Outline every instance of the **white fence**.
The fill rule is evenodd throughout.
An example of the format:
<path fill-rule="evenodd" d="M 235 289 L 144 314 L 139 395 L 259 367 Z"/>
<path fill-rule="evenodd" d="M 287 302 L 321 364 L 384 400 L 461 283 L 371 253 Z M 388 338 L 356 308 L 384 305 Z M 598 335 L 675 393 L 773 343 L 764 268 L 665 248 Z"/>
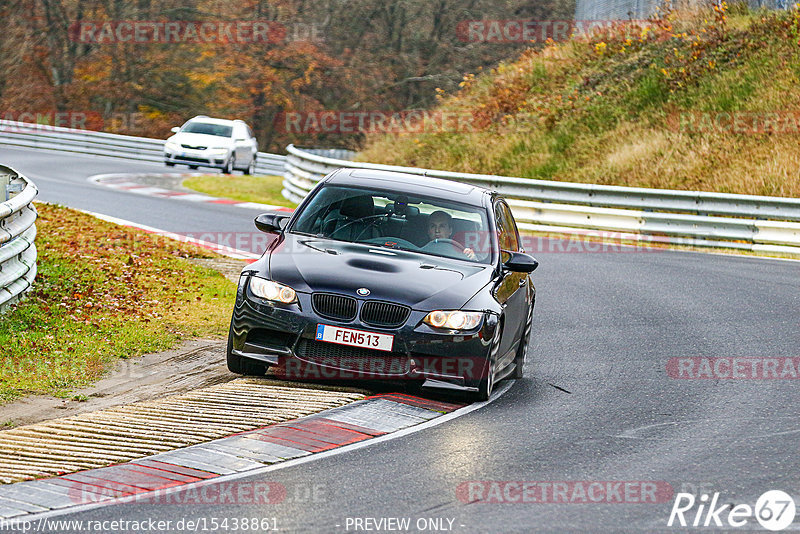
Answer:
<path fill-rule="evenodd" d="M 37 253 L 34 242 L 36 235 L 35 221 L 37 217 L 37 213 L 32 203 L 38 192 L 36 186 L 29 180 L 8 167 L 0 166 L 0 193 L 5 201 L 0 204 L 0 311 L 20 299 L 31 286 L 37 273 L 36 261 Z"/>
<path fill-rule="evenodd" d="M 344 167 L 403 172 L 468 183 L 497 191 L 507 198 L 521 228 L 533 231 L 582 233 L 589 231 L 613 233 L 620 238 L 653 242 L 741 249 L 770 252 L 800 253 L 800 199 L 609 186 L 471 174 L 354 162 L 352 152 L 340 150 L 303 149 L 289 145 L 282 192 L 287 199 L 299 202 L 323 176 L 336 169 Z"/>

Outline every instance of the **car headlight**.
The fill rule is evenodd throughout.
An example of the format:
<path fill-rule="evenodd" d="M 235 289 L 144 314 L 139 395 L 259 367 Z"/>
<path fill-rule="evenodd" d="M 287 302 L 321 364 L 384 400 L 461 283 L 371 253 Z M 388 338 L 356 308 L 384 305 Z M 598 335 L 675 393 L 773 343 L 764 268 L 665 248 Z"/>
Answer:
<path fill-rule="evenodd" d="M 250 283 L 249 287 L 253 294 L 264 299 L 285 304 L 291 304 L 297 301 L 296 293 L 291 287 L 266 279 L 254 276 L 250 278 Z"/>
<path fill-rule="evenodd" d="M 210 149 L 213 154 L 226 154 L 228 151 L 228 149 L 224 147 L 215 147 Z"/>
<path fill-rule="evenodd" d="M 437 310 L 429 313 L 423 321 L 427 324 L 436 328 L 455 330 L 470 330 L 475 328 L 480 325 L 483 316 L 483 312 L 446 311 Z"/>
<path fill-rule="evenodd" d="M 178 150 L 179 147 L 178 147 L 177 143 L 171 142 L 169 142 L 169 141 L 165 143 L 165 149 L 171 150 L 173 151 Z"/>

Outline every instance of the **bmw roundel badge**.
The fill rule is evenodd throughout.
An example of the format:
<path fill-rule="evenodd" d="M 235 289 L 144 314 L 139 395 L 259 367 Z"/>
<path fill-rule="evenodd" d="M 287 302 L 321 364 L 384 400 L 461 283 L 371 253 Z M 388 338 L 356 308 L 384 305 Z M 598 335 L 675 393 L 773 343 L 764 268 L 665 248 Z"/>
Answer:
<path fill-rule="evenodd" d="M 369 289 L 365 288 L 361 288 L 357 290 L 357 294 L 364 297 L 368 296 L 372 293 L 371 292 Z"/>

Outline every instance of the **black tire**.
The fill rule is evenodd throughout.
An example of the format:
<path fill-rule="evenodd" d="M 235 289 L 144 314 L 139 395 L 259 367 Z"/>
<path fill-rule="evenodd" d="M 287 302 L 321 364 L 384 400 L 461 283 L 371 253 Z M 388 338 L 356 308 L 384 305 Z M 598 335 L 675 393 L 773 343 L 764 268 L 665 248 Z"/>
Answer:
<path fill-rule="evenodd" d="M 247 168 L 243 171 L 245 175 L 252 175 L 255 173 L 256 161 L 256 157 L 254 156 L 251 161 Z"/>
<path fill-rule="evenodd" d="M 233 373 L 248 376 L 264 376 L 266 372 L 269 368 L 269 364 L 248 359 L 234 354 L 232 348 L 232 328 L 228 336 L 226 360 L 229 371 Z"/>
<path fill-rule="evenodd" d="M 531 306 L 526 323 L 525 330 L 521 339 L 514 362 L 515 366 L 515 369 L 511 376 L 512 378 L 517 379 L 523 378 L 523 369 L 530 338 L 532 328 L 533 308 L 533 304 Z"/>
<path fill-rule="evenodd" d="M 174 167 L 175 165 L 175 163 L 174 162 L 166 161 L 164 162 L 167 167 Z"/>
<path fill-rule="evenodd" d="M 200 167 L 196 165 L 189 165 L 188 168 L 192 170 L 196 170 Z"/>
<path fill-rule="evenodd" d="M 223 170 L 223 173 L 228 174 L 233 174 L 235 163 L 235 154 L 234 156 L 233 153 L 227 161 Z"/>
<path fill-rule="evenodd" d="M 476 401 L 487 401 L 491 396 L 495 382 L 495 376 L 494 363 L 490 360 L 485 375 L 481 380 L 478 387 L 478 391 L 475 395 Z"/>

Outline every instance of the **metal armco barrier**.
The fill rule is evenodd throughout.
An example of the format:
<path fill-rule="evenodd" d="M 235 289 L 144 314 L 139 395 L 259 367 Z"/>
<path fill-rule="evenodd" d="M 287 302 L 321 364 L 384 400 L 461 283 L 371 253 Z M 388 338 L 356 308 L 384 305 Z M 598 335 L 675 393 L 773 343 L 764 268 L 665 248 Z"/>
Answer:
<path fill-rule="evenodd" d="M 43 125 L 38 125 L 5 120 L 0 120 L 0 145 L 12 146 L 113 157 L 139 161 L 160 162 L 164 160 L 163 152 L 164 140 L 129 136 Z M 257 158 L 256 173 L 280 175 L 284 172 L 285 156 L 274 154 L 259 152 Z"/>
<path fill-rule="evenodd" d="M 38 215 L 32 202 L 39 191 L 33 183 L 10 168 L 0 165 L 0 192 L 5 200 L 0 206 L 0 312 L 24 296 L 25 292 L 31 287 L 37 272 L 36 262 L 37 254 L 34 242 L 36 235 L 35 221 Z"/>
<path fill-rule="evenodd" d="M 403 172 L 468 183 L 495 190 L 507 198 L 521 229 L 548 232 L 578 232 L 593 231 L 618 233 L 628 239 L 699 246 L 708 246 L 770 252 L 800 253 L 800 199 L 686 191 L 679 191 L 610 186 L 461 173 L 357 162 L 351 161 L 354 153 L 342 150 L 305 149 L 289 145 L 283 184 L 285 197 L 298 203 L 323 176 L 341 167 Z"/>

